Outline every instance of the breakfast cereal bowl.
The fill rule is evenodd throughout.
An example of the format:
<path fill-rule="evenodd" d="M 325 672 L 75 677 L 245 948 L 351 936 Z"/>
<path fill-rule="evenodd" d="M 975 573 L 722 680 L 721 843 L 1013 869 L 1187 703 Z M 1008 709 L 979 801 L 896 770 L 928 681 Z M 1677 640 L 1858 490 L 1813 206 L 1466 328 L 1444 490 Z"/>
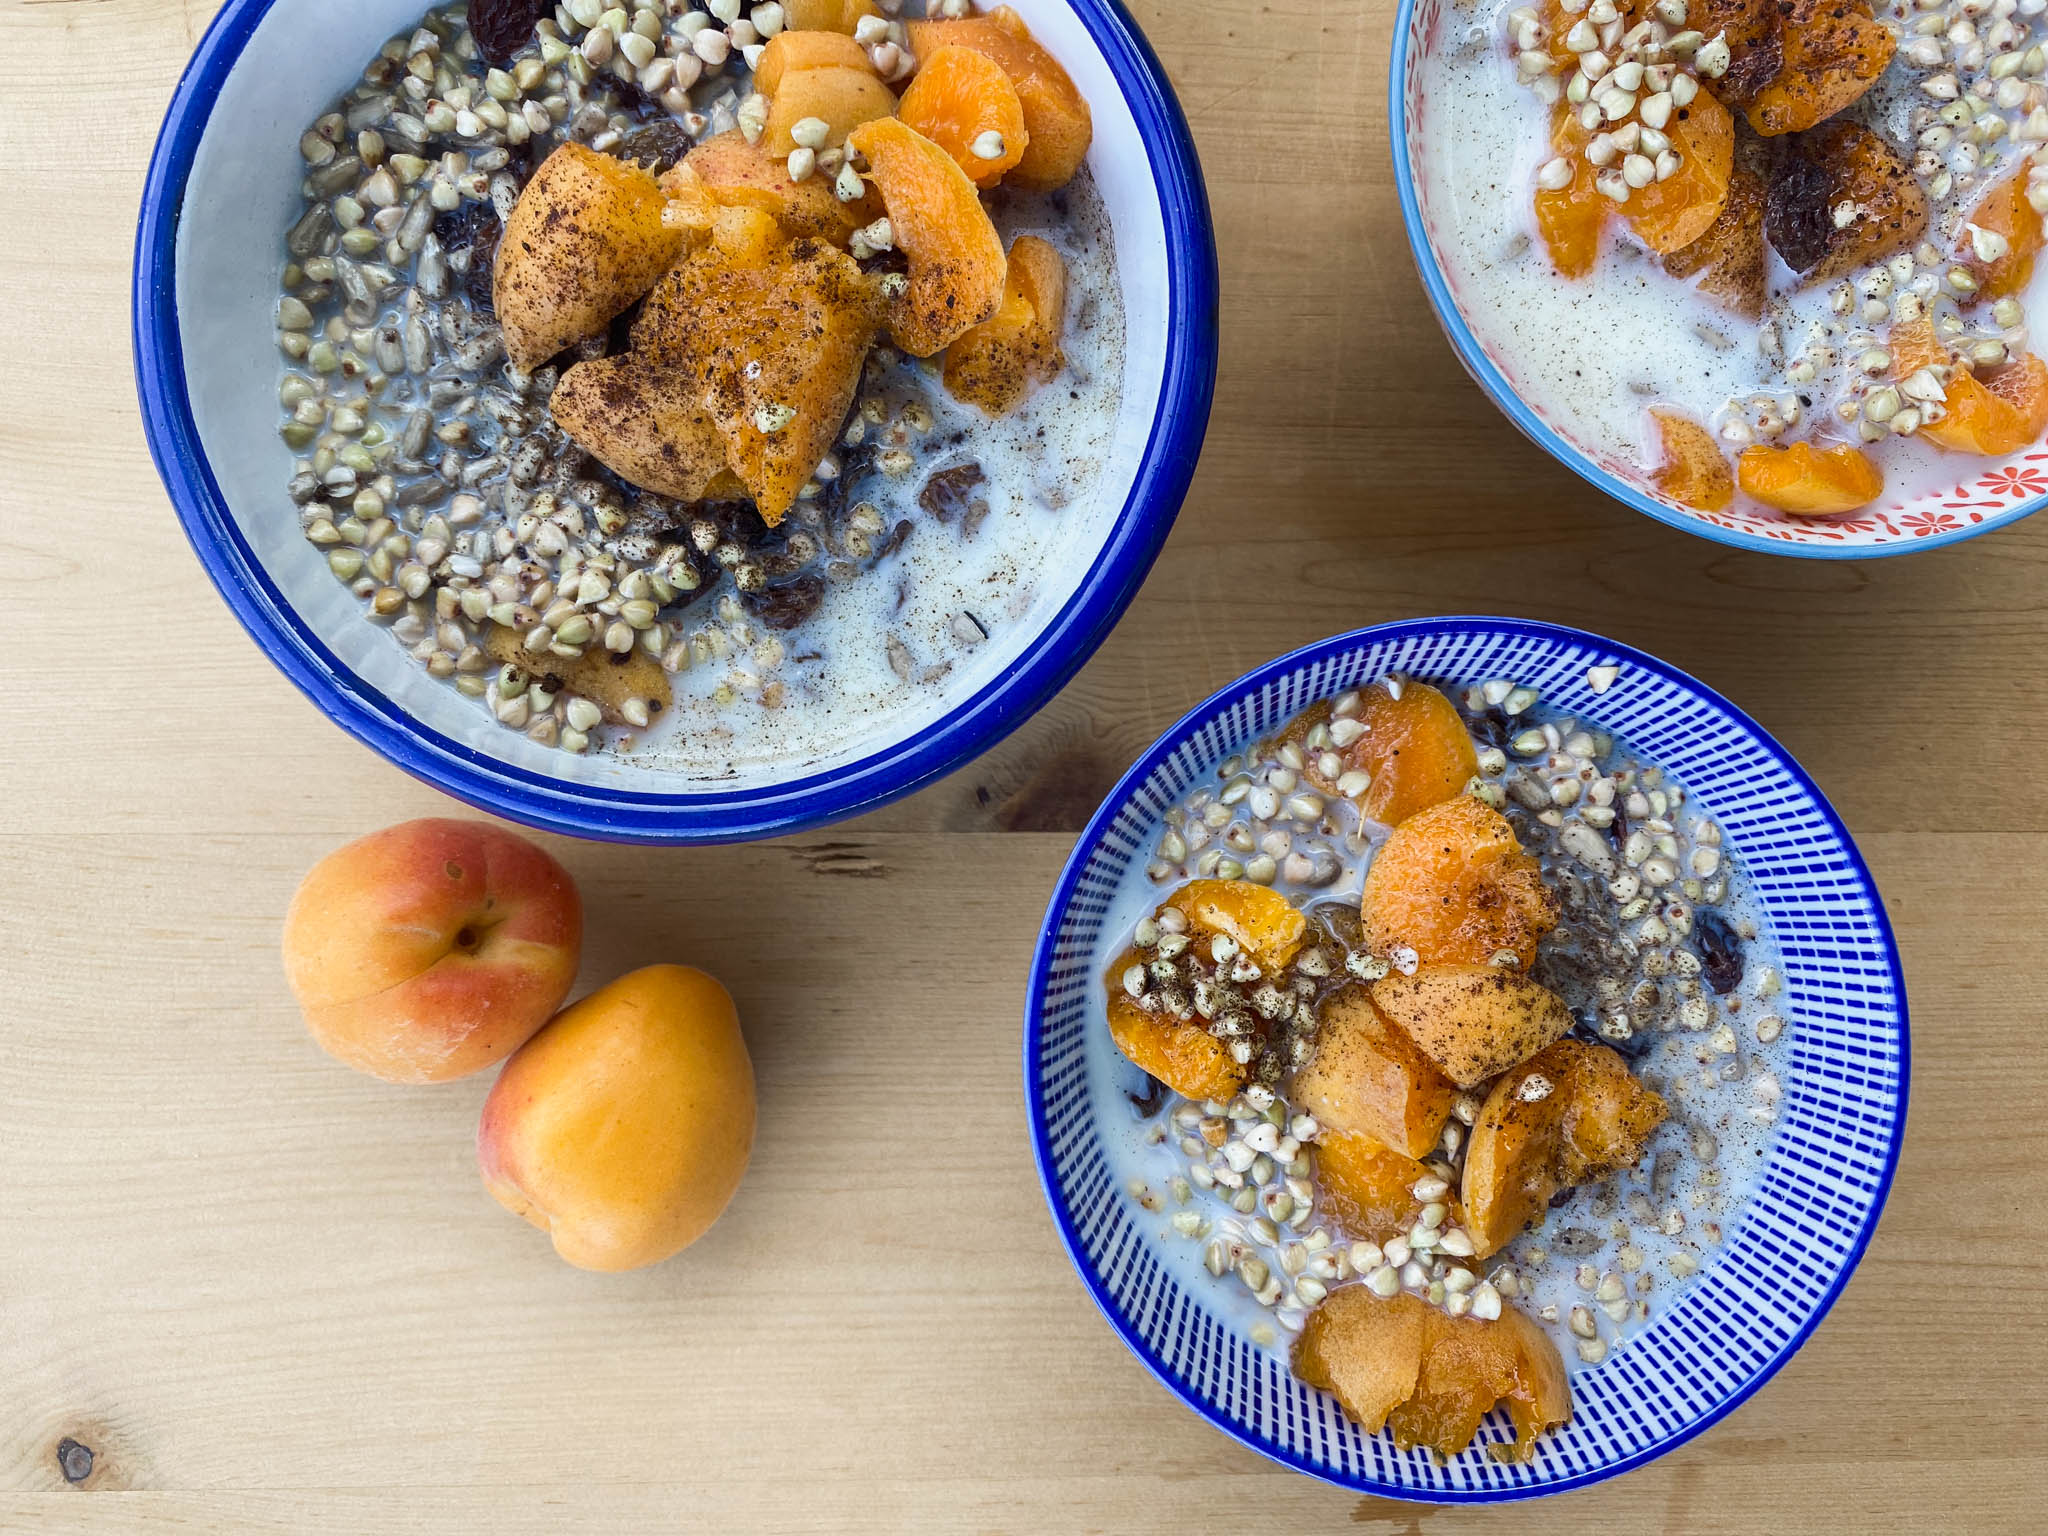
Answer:
<path fill-rule="evenodd" d="M 1905 319 L 1925 316 L 1969 352 L 1984 326 L 2010 326 L 1987 345 L 1993 370 L 2029 359 L 2024 304 L 2043 291 L 2020 270 L 2001 287 L 1969 240 L 2009 264 L 2030 248 L 1977 228 L 2005 193 L 2038 234 L 2026 150 L 1962 148 L 1971 170 L 1937 152 L 1950 142 L 1937 73 L 1967 65 L 1917 32 L 1889 58 L 1871 95 L 1802 137 L 1753 137 L 1733 96 L 1735 188 L 1723 209 L 1747 208 L 1747 264 L 1710 298 L 1723 269 L 1707 263 L 1724 224 L 1674 250 L 1698 225 L 1643 236 L 1633 208 L 1666 184 L 1637 189 L 1619 179 L 1600 197 L 1595 180 L 1668 173 L 1612 147 L 1620 130 L 1647 132 L 1651 81 L 1613 104 L 1632 113 L 1582 154 L 1583 125 L 1545 116 L 1593 106 L 1548 105 L 1575 71 L 1566 25 L 1591 27 L 1585 0 L 1559 10 L 1517 0 L 1402 0 L 1395 22 L 1388 106 L 1395 177 L 1410 242 L 1429 302 L 1462 364 L 1509 422 L 1600 491 L 1660 521 L 1735 547 L 1813 558 L 1867 558 L 1946 545 L 2019 520 L 2048 502 L 2047 399 L 1964 447 L 1971 410 L 1951 394 L 1988 395 L 1978 383 L 1915 378 L 1923 359 L 1900 340 Z M 1805 282 L 1765 238 L 1789 165 L 1810 173 L 1833 217 L 1818 222 L 1854 232 L 1866 203 L 1812 145 L 1836 128 L 1879 151 L 1925 222 L 1857 265 L 1852 254 L 1818 257 Z M 1857 465 L 1861 481 L 1820 516 L 1766 504 L 1741 472 L 1786 448 L 1809 439 Z M 1717 489 L 1703 496 L 1671 468 L 1686 461 L 1652 411 L 1685 417 L 1716 471 Z M 1577 255 L 1553 242 L 1541 200 L 1581 198 L 1601 210 Z M 1658 65 L 1727 125 L 1713 92 L 1733 80 L 1691 71 L 1692 54 L 1660 53 Z M 1660 150 L 1686 113 L 1665 90 L 1655 113 Z M 2023 83 L 2008 93 L 2022 115 L 2032 108 Z M 1745 156 L 1780 146 L 1769 165 Z M 1861 26 L 1880 28 L 1854 0 Z"/>
<path fill-rule="evenodd" d="M 151 450 L 196 553 L 232 609 L 273 662 L 338 725 L 402 768 L 483 810 L 568 834 L 659 843 L 767 836 L 835 820 L 911 792 L 1012 731 L 1080 666 L 1128 604 L 1171 527 L 1198 456 L 1213 388 L 1217 278 L 1208 209 L 1193 146 L 1163 70 L 1115 0 L 1024 0 L 1006 23 L 1058 64 L 1094 120 L 1082 168 L 1057 193 L 989 193 L 997 240 L 1039 230 L 1066 262 L 1063 325 L 1041 388 L 1010 416 L 985 421 L 895 349 L 855 353 L 844 427 L 777 529 L 750 501 L 670 501 L 564 448 L 544 388 L 622 346 L 620 326 L 528 373 L 509 366 L 484 261 L 552 132 L 642 179 L 709 142 L 754 146 L 761 128 L 751 72 L 785 7 L 700 6 L 644 0 L 604 15 L 576 0 L 527 27 L 518 64 L 501 70 L 460 6 L 416 0 L 229 0 L 205 35 L 172 101 L 147 180 L 136 251 L 134 336 L 141 403 Z M 908 290 L 884 220 L 807 245 L 785 230 L 773 261 L 866 262 L 861 280 L 892 304 Z M 775 160 L 767 191 L 809 172 L 825 208 L 864 192 L 847 147 Z M 655 677 L 659 698 L 575 682 L 550 669 L 612 659 Z M 915 56 L 876 37 L 841 41 L 904 89 Z M 533 558 L 562 563 L 525 596 L 488 585 Z M 771 404 L 746 417 L 763 442 L 796 410 Z M 491 649 L 498 628 L 532 646 L 528 656 Z M 1000 133 L 982 133 L 973 155 L 1001 151 Z"/>
<path fill-rule="evenodd" d="M 1510 619 L 1445 618 L 1376 625 L 1302 648 L 1227 686 L 1168 730 L 1111 792 L 1079 841 L 1050 901 L 1027 992 L 1023 1064 L 1035 1154 L 1056 1227 L 1093 1299 L 1140 1362 L 1200 1416 L 1280 1464 L 1362 1492 L 1443 1502 L 1514 1500 L 1591 1483 L 1658 1457 L 1736 1409 L 1801 1346 L 1845 1286 L 1879 1219 L 1905 1125 L 1909 1056 L 1903 977 L 1880 897 L 1843 825 L 1801 768 L 1752 721 L 1709 689 L 1644 653 L 1571 629 Z M 1424 1094 L 1405 1089 L 1393 1134 L 1351 1135 L 1365 1097 L 1330 1093 L 1332 1079 L 1362 1062 L 1347 1010 L 1363 990 L 1382 1037 L 1407 1031 L 1440 1064 L 1448 1061 L 1400 999 L 1459 967 L 1373 937 L 1390 906 L 1378 872 L 1486 821 L 1521 838 L 1562 908 L 1562 925 L 1461 973 L 1560 1000 L 1562 1037 L 1506 1071 L 1536 1040 L 1465 1075 L 1398 1157 L 1390 1148 Z M 1442 1456 L 1442 1421 L 1403 1416 L 1436 1386 L 1410 1334 L 1404 1384 L 1371 1405 L 1387 1429 L 1370 1433 L 1353 1415 L 1362 1377 L 1329 1366 L 1344 1318 L 1379 1308 L 1487 1342 L 1500 1334 L 1550 1373 L 1488 1386 Z M 1557 1107 L 1583 1157 L 1600 1135 L 1568 1075 L 1599 1059 L 1643 1116 L 1593 1172 L 1527 1184 L 1528 1207 L 1502 1226 L 1501 1125 Z M 1408 755 L 1465 722 L 1478 768 L 1460 793 L 1446 779 L 1392 831 L 1357 808 L 1386 809 L 1365 779 L 1414 780 L 1388 758 L 1370 776 L 1344 763 L 1405 707 Z M 1162 981 L 1193 989 L 1170 1050 L 1142 1050 Z M 1394 1209 L 1356 1176 L 1360 1150 L 1403 1167 Z M 1266 1054 L 1299 1038 L 1308 1044 L 1270 1074 Z"/>

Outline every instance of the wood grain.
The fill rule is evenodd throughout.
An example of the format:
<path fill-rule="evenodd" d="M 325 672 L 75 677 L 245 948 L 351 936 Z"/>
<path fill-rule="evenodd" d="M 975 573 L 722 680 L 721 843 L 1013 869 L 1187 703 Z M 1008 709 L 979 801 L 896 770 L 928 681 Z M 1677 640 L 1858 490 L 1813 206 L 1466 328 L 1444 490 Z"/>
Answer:
<path fill-rule="evenodd" d="M 783 843 L 687 854 L 557 843 L 596 911 L 585 981 L 672 956 L 715 968 L 738 994 L 761 1076 L 761 1143 L 741 1199 L 708 1238 L 671 1264 L 624 1278 L 573 1273 L 481 1192 L 469 1144 L 484 1081 L 409 1092 L 354 1077 L 321 1057 L 297 1025 L 276 960 L 277 923 L 299 873 L 342 839 L 448 803 L 346 741 L 257 656 L 187 552 L 142 445 L 129 370 L 126 292 L 135 203 L 162 106 L 212 7 L 208 0 L 0 6 L 0 36 L 31 68 L 0 99 L 9 164 L 0 276 L 18 319 L 0 356 L 0 718 L 9 739 L 0 843 L 0 1531 L 1145 1531 L 1247 1524 L 1386 1532 L 2037 1531 L 2048 1338 L 2035 1326 L 2048 1230 L 2038 976 L 2048 895 L 2048 814 L 2030 792 L 2045 743 L 2041 522 L 1925 557 L 1829 565 L 1726 552 L 1608 504 L 1507 429 L 1458 368 L 1423 304 L 1394 208 L 1382 108 L 1390 5 L 1151 0 L 1136 7 L 1188 106 L 1206 166 L 1224 268 L 1223 362 L 1208 448 L 1180 524 L 1131 614 L 1062 696 L 987 758 L 864 822 Z M 1031 1171 L 1017 1062 L 1021 981 L 1047 893 L 1081 823 L 1129 759 L 1200 696 L 1283 649 L 1367 621 L 1464 610 L 1575 621 L 1659 653 L 1736 698 L 1801 756 L 1862 838 L 1904 946 L 1917 1032 L 1911 1127 L 1891 1207 L 1857 1279 L 1812 1343 L 1747 1407 L 1672 1457 L 1613 1484 L 1498 1515 L 1365 1501 L 1271 1467 L 1186 1414 L 1114 1341 L 1060 1252 Z M 66 1438 L 94 1453 L 89 1477 L 68 1486 L 56 1450 Z"/>

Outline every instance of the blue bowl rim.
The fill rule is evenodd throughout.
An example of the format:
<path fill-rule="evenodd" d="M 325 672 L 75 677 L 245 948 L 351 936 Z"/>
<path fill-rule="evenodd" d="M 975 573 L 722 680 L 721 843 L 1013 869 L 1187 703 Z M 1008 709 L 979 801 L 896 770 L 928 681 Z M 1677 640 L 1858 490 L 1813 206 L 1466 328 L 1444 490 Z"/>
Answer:
<path fill-rule="evenodd" d="M 1092 1299 L 1124 1344 L 1168 1391 L 1212 1426 L 1274 1462 L 1347 1490 L 1403 1500 L 1465 1504 L 1505 1503 L 1555 1494 L 1606 1480 L 1669 1453 L 1735 1411 L 1778 1372 L 1826 1317 L 1857 1269 L 1882 1216 L 1903 1147 L 1911 1079 L 1909 1008 L 1897 943 L 1875 881 L 1839 814 L 1798 762 L 1748 714 L 1692 676 L 1632 646 L 1567 626 L 1514 618 L 1464 615 L 1388 622 L 1359 628 L 1302 646 L 1225 685 L 1170 726 L 1118 781 L 1083 831 L 1057 882 L 1034 951 L 1024 1007 L 1023 1070 L 1035 1167 L 1060 1240 Z M 1339 1477 L 1228 1418 L 1195 1395 L 1141 1338 L 1116 1307 L 1083 1250 L 1079 1233 L 1058 1198 L 1039 1062 L 1046 991 L 1060 921 L 1094 849 L 1101 843 L 1122 807 L 1183 741 L 1237 702 L 1291 672 L 1371 644 L 1471 628 L 1588 647 L 1695 692 L 1754 738 L 1810 799 L 1841 843 L 1869 901 L 1887 956 L 1891 983 L 1898 1002 L 1899 1090 L 1885 1164 L 1871 1203 L 1836 1279 L 1788 1342 L 1712 1411 L 1656 1444 L 1612 1464 L 1537 1486 L 1471 1490 L 1416 1489 L 1365 1477 Z"/>
<path fill-rule="evenodd" d="M 973 698 L 900 743 L 801 779 L 744 791 L 664 794 L 555 779 L 498 761 L 428 729 L 345 667 L 283 598 L 237 529 L 206 460 L 187 396 L 176 307 L 176 231 L 194 157 L 220 87 L 275 0 L 228 0 L 204 35 L 177 86 L 153 151 L 140 208 L 133 275 L 133 342 L 141 415 L 152 456 L 197 557 L 233 613 L 267 656 L 330 720 L 406 772 L 480 809 L 541 830 L 601 840 L 678 844 L 739 841 L 811 829 L 896 800 L 981 754 L 1040 708 L 1092 655 L 1128 606 L 1159 553 L 1184 500 L 1206 432 L 1217 366 L 1219 278 L 1212 219 L 1192 135 L 1164 70 L 1120 0 L 1067 0 L 1126 94 L 1159 189 L 1168 250 L 1165 373 L 1148 439 L 1123 507 L 1082 585 L 1011 666 Z"/>
<path fill-rule="evenodd" d="M 1394 176 L 1408 241 L 1431 308 L 1463 365 L 1490 400 L 1522 433 L 1597 490 L 1669 526 L 1720 544 L 1771 554 L 1824 560 L 1874 559 L 1926 551 L 1996 531 L 2048 507 L 2048 493 L 2021 502 L 1976 524 L 1907 541 L 1868 545 L 1829 545 L 1777 539 L 1720 526 L 1667 506 L 1644 490 L 1605 471 L 1536 414 L 1522 399 L 1479 344 L 1460 311 L 1424 230 L 1412 171 L 1404 101 L 1416 0 L 1400 0 L 1394 20 L 1388 103 Z"/>

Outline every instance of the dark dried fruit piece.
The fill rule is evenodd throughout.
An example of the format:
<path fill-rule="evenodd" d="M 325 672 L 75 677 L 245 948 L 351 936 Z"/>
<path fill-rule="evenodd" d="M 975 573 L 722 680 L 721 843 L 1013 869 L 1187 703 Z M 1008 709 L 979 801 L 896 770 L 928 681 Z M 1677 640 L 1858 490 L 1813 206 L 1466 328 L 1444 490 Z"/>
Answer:
<path fill-rule="evenodd" d="M 1693 933 L 1702 964 L 1702 977 L 1716 994 L 1725 995 L 1739 986 L 1744 974 L 1745 961 L 1740 942 L 1724 919 L 1714 912 L 1702 910 L 1695 914 Z"/>
<path fill-rule="evenodd" d="M 792 630 L 813 614 L 821 603 L 824 592 L 824 581 L 816 575 L 805 575 L 752 592 L 742 592 L 741 599 L 748 612 L 771 629 Z"/>
<path fill-rule="evenodd" d="M 496 314 L 493 294 L 495 259 L 504 228 L 493 216 L 480 222 L 475 232 L 470 248 L 470 264 L 465 279 L 465 287 L 473 310 L 478 314 L 492 316 Z"/>
<path fill-rule="evenodd" d="M 1925 195 L 1896 151 L 1881 136 L 1857 122 L 1837 121 L 1794 139 L 1774 171 L 1766 197 L 1762 226 L 1771 245 L 1806 284 L 1830 280 L 1909 247 L 1924 234 L 1929 216 Z"/>
<path fill-rule="evenodd" d="M 932 473 L 919 495 L 918 502 L 922 509 L 942 523 L 947 523 L 967 510 L 976 488 L 985 483 L 986 478 L 978 462 L 971 462 Z"/>
<path fill-rule="evenodd" d="M 469 0 L 468 14 L 471 31 L 483 56 L 493 65 L 503 67 L 532 40 L 538 20 L 552 8 L 545 0 Z"/>
<path fill-rule="evenodd" d="M 636 129 L 625 136 L 610 152 L 619 158 L 638 163 L 659 175 L 681 161 L 695 142 L 674 118 L 665 117 Z"/>

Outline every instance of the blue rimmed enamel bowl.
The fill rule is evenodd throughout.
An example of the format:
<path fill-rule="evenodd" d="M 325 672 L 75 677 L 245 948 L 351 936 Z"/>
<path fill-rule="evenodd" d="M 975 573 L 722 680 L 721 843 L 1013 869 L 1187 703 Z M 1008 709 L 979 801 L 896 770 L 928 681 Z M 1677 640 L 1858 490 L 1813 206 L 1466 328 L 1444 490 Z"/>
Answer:
<path fill-rule="evenodd" d="M 1025 1014 L 1024 1067 L 1035 1154 L 1054 1220 L 1084 1283 L 1126 1345 L 1175 1394 L 1209 1422 L 1281 1464 L 1365 1493 L 1442 1502 L 1504 1501 L 1577 1487 L 1647 1463 L 1733 1411 L 1797 1351 L 1842 1290 L 1875 1229 L 1897 1161 L 1906 1110 L 1909 1050 L 1903 977 L 1880 897 L 1846 829 L 1808 777 L 1753 721 L 1709 689 L 1651 656 L 1579 631 L 1510 619 L 1446 618 L 1388 624 L 1341 635 L 1284 656 L 1221 690 L 1168 730 L 1115 787 L 1082 836 L 1052 898 L 1034 959 Z M 1457 688 L 1504 676 L 1539 689 L 1546 708 L 1596 725 L 1686 786 L 1690 804 L 1717 821 L 1744 869 L 1751 902 L 1778 949 L 1788 1050 L 1776 1068 L 1783 1094 L 1752 1197 L 1724 1218 L 1724 1239 L 1674 1303 L 1600 1366 L 1572 1365 L 1573 1419 L 1540 1439 L 1531 1464 L 1499 1464 L 1483 1444 L 1514 1438 L 1503 1412 L 1490 1417 L 1473 1448 L 1440 1466 L 1427 1451 L 1396 1452 L 1390 1435 L 1366 1436 L 1329 1396 L 1294 1380 L 1282 1355 L 1252 1342 L 1238 1297 L 1196 1265 L 1180 1263 L 1113 1169 L 1115 1140 L 1136 1134 L 1125 1093 L 1139 1077 L 1112 1045 L 1104 1019 L 1100 951 L 1160 839 L 1163 811 L 1212 775 L 1217 762 L 1275 730 L 1308 705 L 1395 671 Z M 1612 686 L 1596 694 L 1587 672 L 1617 666 Z"/>
<path fill-rule="evenodd" d="M 1870 558 L 1940 547 L 2009 525 L 2048 505 L 2048 444 L 2037 441 L 2003 457 L 1957 456 L 1954 481 L 1933 481 L 1909 496 L 1890 490 L 1869 506 L 1836 517 L 1787 516 L 1746 499 L 1722 511 L 1700 511 L 1667 498 L 1641 482 L 1641 472 L 1581 437 L 1568 412 L 1541 405 L 1545 392 L 1529 386 L 1516 353 L 1513 319 L 1462 291 L 1442 253 L 1457 236 L 1455 213 L 1435 191 L 1427 167 L 1446 115 L 1471 109 L 1457 94 L 1424 89 L 1424 56 L 1465 43 L 1463 29 L 1471 14 L 1452 0 L 1401 0 L 1395 21 L 1389 87 L 1390 132 L 1397 190 L 1413 255 L 1431 306 L 1457 356 L 1482 390 L 1522 433 L 1601 492 L 1664 523 L 1719 543 L 1776 554 L 1818 558 Z"/>
<path fill-rule="evenodd" d="M 151 450 L 196 553 L 232 610 L 272 661 L 336 723 L 400 767 L 473 805 L 519 822 L 572 835 L 652 842 L 709 842 L 768 836 L 831 822 L 901 796 L 982 752 L 1034 712 L 1092 653 L 1133 597 L 1177 515 L 1206 430 L 1216 363 L 1217 269 L 1208 207 L 1194 147 L 1164 71 L 1117 0 L 1015 0 L 1035 34 L 1066 66 L 1092 107 L 1096 135 L 1088 162 L 1112 225 L 1126 322 L 1122 404 L 1093 494 L 1063 512 L 1058 558 L 1048 560 L 1027 615 L 1005 627 L 914 711 L 899 711 L 868 736 L 795 772 L 766 762 L 715 780 L 667 773 L 610 755 L 571 756 L 497 727 L 482 707 L 434 681 L 374 625 L 300 534 L 285 490 L 293 459 L 278 437 L 280 359 L 273 334 L 283 233 L 301 210 L 299 136 L 324 105 L 352 84 L 388 37 L 415 24 L 429 0 L 228 0 L 205 35 L 172 100 L 149 171 L 141 210 L 134 275 L 134 341 L 142 411 Z"/>

